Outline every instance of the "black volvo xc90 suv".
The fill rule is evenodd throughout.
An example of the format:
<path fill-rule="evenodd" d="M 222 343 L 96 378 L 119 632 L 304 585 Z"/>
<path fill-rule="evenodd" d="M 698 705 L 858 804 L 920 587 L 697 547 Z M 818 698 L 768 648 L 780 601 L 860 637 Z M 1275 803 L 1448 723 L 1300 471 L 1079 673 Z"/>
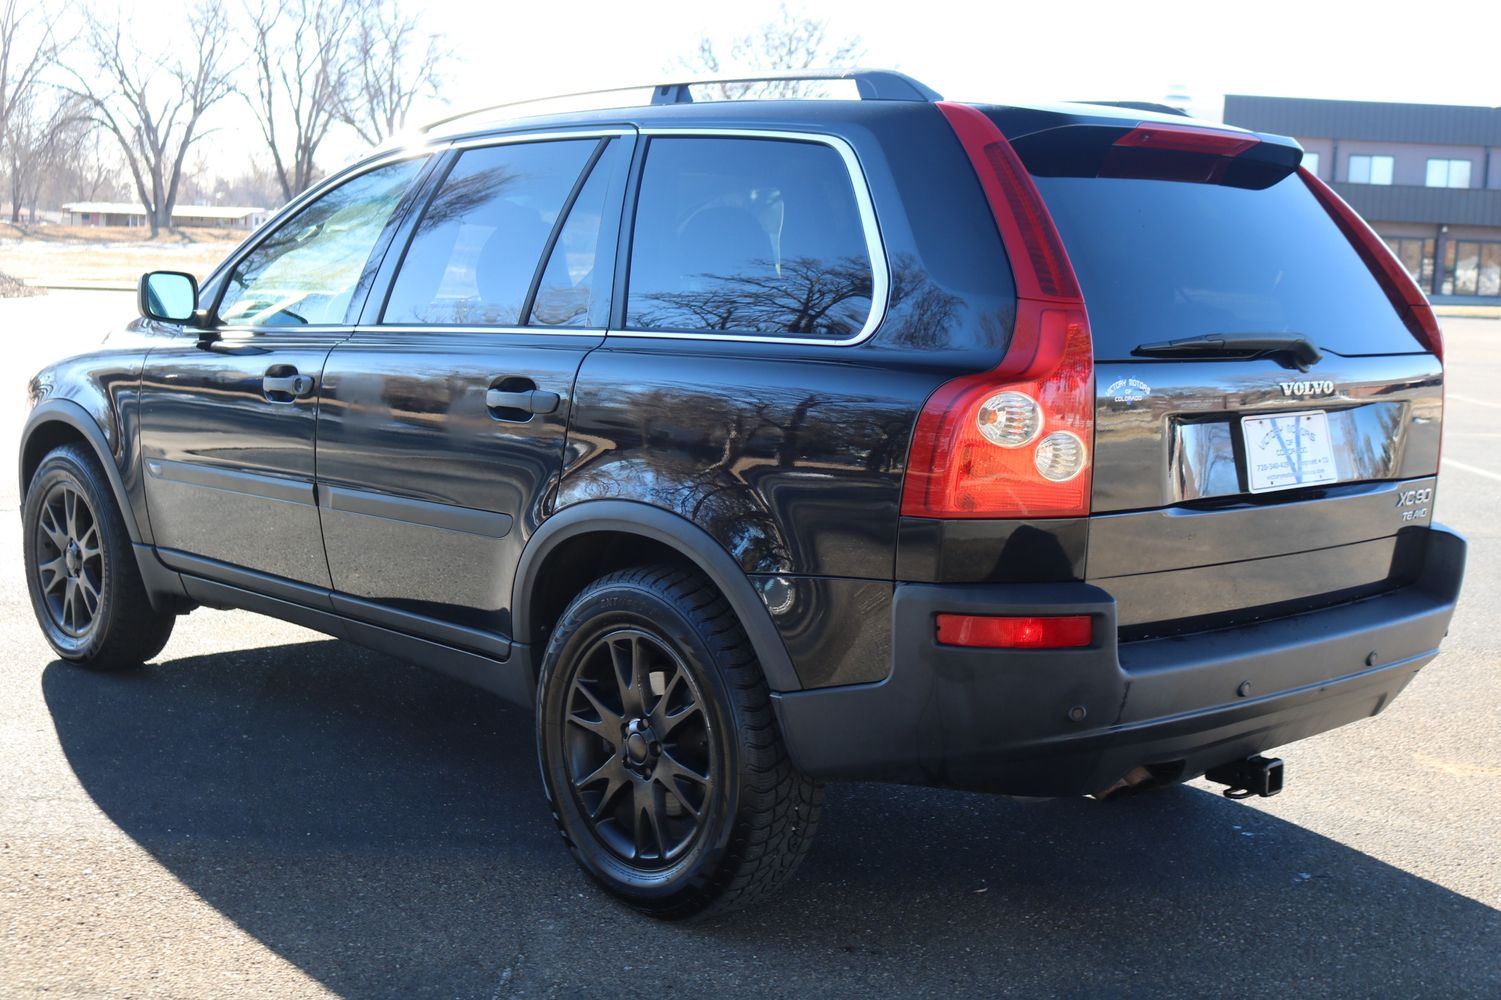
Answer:
<path fill-rule="evenodd" d="M 983 106 L 949 103 L 909 77 L 875 71 L 847 74 L 861 99 L 695 103 L 687 85 L 662 85 L 648 105 L 505 121 L 471 113 L 334 175 L 270 220 L 204 282 L 162 271 L 142 278 L 139 319 L 92 351 L 37 374 L 20 454 L 26 561 L 37 618 L 60 657 L 99 669 L 135 666 L 161 652 L 176 617 L 199 605 L 243 608 L 283 618 L 451 673 L 534 710 L 542 779 L 564 839 L 588 874 L 638 908 L 667 917 L 741 904 L 781 884 L 810 847 L 825 779 L 876 779 L 1038 796 L 1098 794 L 1209 775 L 1237 795 L 1277 791 L 1282 769 L 1260 752 L 1379 712 L 1438 651 L 1461 584 L 1465 542 L 1432 522 L 1444 400 L 1441 337 L 1428 302 L 1379 238 L 1301 163 L 1296 143 L 1129 105 Z"/>

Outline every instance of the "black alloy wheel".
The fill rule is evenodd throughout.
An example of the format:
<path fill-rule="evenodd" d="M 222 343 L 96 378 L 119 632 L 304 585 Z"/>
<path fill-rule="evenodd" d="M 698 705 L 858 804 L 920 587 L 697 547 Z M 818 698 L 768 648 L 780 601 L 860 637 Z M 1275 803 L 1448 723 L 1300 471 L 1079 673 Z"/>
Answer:
<path fill-rule="evenodd" d="M 704 578 L 687 568 L 658 565 L 615 571 L 595 581 L 574 597 L 551 630 L 539 678 L 537 726 L 542 777 L 559 829 L 581 867 L 604 888 L 646 914 L 673 919 L 723 912 L 769 894 L 787 880 L 810 848 L 822 805 L 822 786 L 793 768 L 776 725 L 767 686 L 747 636 L 722 595 Z"/>
<path fill-rule="evenodd" d="M 570 686 L 563 748 L 573 798 L 604 846 L 619 859 L 639 868 L 657 871 L 682 857 L 703 831 L 709 804 L 720 782 L 712 728 L 697 684 L 676 653 L 659 637 L 640 627 L 614 629 L 597 638 L 579 659 Z"/>
<path fill-rule="evenodd" d="M 62 658 L 95 669 L 116 669 L 138 666 L 163 650 L 175 623 L 175 615 L 154 609 L 141 578 L 132 544 L 113 491 L 92 451 L 81 443 L 61 445 L 44 456 L 32 477 L 23 500 L 23 544 L 28 589 L 38 623 L 51 646 Z"/>

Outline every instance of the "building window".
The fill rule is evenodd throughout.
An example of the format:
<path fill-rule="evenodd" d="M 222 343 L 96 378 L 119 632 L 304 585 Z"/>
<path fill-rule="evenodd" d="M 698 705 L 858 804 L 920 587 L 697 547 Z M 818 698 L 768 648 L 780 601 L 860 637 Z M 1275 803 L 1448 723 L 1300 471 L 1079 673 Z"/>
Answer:
<path fill-rule="evenodd" d="M 1488 242 L 1452 240 L 1446 243 L 1443 280 L 1441 287 L 1441 294 L 1501 298 L 1501 242 Z"/>
<path fill-rule="evenodd" d="M 1320 159 L 1320 155 L 1315 152 L 1305 152 L 1300 164 L 1316 177 L 1319 175 Z"/>
<path fill-rule="evenodd" d="M 1382 237 L 1420 287 L 1426 291 L 1432 288 L 1435 265 L 1435 238 L 1402 237 Z"/>
<path fill-rule="evenodd" d="M 1347 182 L 1380 185 L 1391 185 L 1393 181 L 1394 160 L 1393 156 L 1371 155 L 1351 155 L 1348 160 L 1347 173 Z"/>
<path fill-rule="evenodd" d="M 1471 161 L 1464 159 L 1435 159 L 1431 158 L 1427 160 L 1426 187 L 1449 188 L 1470 188 Z"/>

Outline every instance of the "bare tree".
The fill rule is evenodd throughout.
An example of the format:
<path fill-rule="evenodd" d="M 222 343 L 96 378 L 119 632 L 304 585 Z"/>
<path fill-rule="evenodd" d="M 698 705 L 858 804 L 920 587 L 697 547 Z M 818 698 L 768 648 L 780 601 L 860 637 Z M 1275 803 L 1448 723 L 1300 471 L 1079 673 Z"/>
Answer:
<path fill-rule="evenodd" d="M 353 73 L 339 111 L 340 120 L 354 129 L 363 140 L 373 146 L 399 132 L 418 95 L 435 92 L 440 79 L 440 66 L 452 55 L 439 36 L 420 33 L 418 16 L 404 12 L 400 0 L 360 0 L 356 29 L 351 36 Z"/>
<path fill-rule="evenodd" d="M 111 142 L 111 137 L 90 120 L 80 139 L 68 157 L 60 164 L 59 173 L 53 177 L 59 186 L 54 189 L 54 201 L 60 203 L 64 198 L 55 196 L 57 191 L 66 191 L 69 198 L 85 201 L 115 198 L 121 190 L 121 178 L 119 160 L 106 145 Z"/>
<path fill-rule="evenodd" d="M 277 207 L 280 186 L 274 176 L 274 171 L 262 165 L 253 162 L 246 164 L 243 172 L 233 175 L 220 175 L 214 196 L 225 203 L 244 206 Z"/>
<path fill-rule="evenodd" d="M 232 80 L 236 67 L 230 60 L 234 39 L 222 0 L 201 0 L 188 18 L 189 37 L 154 56 L 144 55 L 126 35 L 118 15 L 112 22 L 91 16 L 83 31 L 82 41 L 94 65 L 68 68 L 72 81 L 68 91 L 85 102 L 92 119 L 116 138 L 154 236 L 170 226 L 187 152 L 205 134 L 201 129 L 203 114 L 233 91 Z"/>
<path fill-rule="evenodd" d="M 94 127 L 81 103 L 71 96 L 46 106 L 42 102 L 43 92 L 36 90 L 29 99 L 13 108 L 9 131 L 4 143 L 4 156 L 9 178 L 12 223 L 20 223 L 23 208 L 28 210 L 29 221 L 35 223 L 37 205 L 42 191 L 59 173 L 63 173 L 74 163 Z"/>
<path fill-rule="evenodd" d="M 58 49 L 51 23 L 43 7 L 29 3 L 23 6 L 15 0 L 4 0 L 0 5 L 0 144 L 6 148 L 8 159 L 13 147 L 21 148 L 13 132 L 26 117 L 25 127 L 30 128 L 40 76 L 56 61 Z M 10 181 L 13 190 L 12 207 L 13 222 L 20 214 L 14 199 L 15 177 Z M 28 135 L 25 145 L 32 144 Z"/>
<path fill-rule="evenodd" d="M 713 75 L 743 71 L 752 72 L 853 66 L 864 56 L 862 39 L 855 35 L 836 37 L 831 34 L 829 22 L 793 12 L 784 1 L 779 5 L 777 17 L 754 31 L 734 39 L 729 46 L 726 58 L 708 35 L 701 37 L 695 54 L 679 60 L 668 69 Z M 710 97 L 723 100 L 809 96 L 827 89 L 819 84 L 792 80 L 775 80 L 753 83 L 705 85 Z"/>
<path fill-rule="evenodd" d="M 284 202 L 290 200 L 316 180 L 315 154 L 337 120 L 351 82 L 352 54 L 347 40 L 360 20 L 360 0 L 290 0 L 286 4 L 261 1 L 258 7 L 246 6 L 250 22 L 255 93 L 244 95 L 254 110 L 271 157 Z"/>

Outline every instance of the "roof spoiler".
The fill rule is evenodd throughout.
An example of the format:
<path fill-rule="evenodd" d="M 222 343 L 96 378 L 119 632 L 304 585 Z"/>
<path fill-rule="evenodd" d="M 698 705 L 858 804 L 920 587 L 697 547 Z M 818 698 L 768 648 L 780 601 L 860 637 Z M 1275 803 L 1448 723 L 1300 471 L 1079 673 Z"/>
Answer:
<path fill-rule="evenodd" d="M 1014 149 L 1034 176 L 1079 177 L 1107 177 L 1170 180 L 1254 189 L 1266 189 L 1293 173 L 1302 161 L 1303 151 L 1294 139 L 1211 125 L 1146 122 L 1133 123 L 1128 120 L 1109 123 L 1075 123 L 1040 130 L 1013 140 Z"/>

